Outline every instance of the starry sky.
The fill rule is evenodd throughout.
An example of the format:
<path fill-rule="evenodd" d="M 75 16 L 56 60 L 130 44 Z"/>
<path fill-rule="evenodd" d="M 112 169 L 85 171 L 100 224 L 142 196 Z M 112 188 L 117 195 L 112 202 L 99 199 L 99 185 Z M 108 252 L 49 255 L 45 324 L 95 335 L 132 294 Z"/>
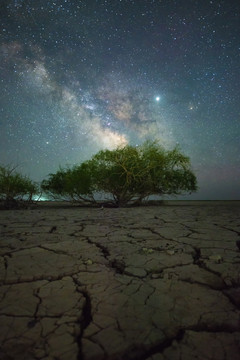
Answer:
<path fill-rule="evenodd" d="M 19 165 L 18 170 L 39 182 L 61 166 L 77 164 L 88 159 L 100 149 L 112 149 L 125 144 L 137 145 L 148 139 L 159 139 L 163 146 L 170 150 L 178 143 L 182 151 L 190 157 L 193 169 L 198 179 L 199 191 L 189 196 L 183 196 L 178 199 L 225 199 L 236 200 L 240 198 L 240 0 L 36 0 L 0 0 L 1 35 L 0 55 L 0 164 Z"/>

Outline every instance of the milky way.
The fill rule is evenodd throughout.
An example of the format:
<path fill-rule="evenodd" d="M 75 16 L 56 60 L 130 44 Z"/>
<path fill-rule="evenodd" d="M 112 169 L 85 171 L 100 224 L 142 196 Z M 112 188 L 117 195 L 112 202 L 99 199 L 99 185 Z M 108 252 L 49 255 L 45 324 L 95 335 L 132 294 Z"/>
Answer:
<path fill-rule="evenodd" d="M 112 149 L 126 144 L 137 145 L 148 139 L 158 139 L 169 150 L 178 144 L 184 153 L 190 156 L 193 169 L 197 176 L 199 185 L 199 192 L 186 199 L 240 199 L 240 70 L 240 1 L 154 0 L 88 0 L 83 1 L 59 0 L 52 1 L 42 0 L 3 0 L 0 5 L 1 27 L 0 66 L 1 81 L 0 94 L 0 163 L 18 165 L 21 172 L 39 181 L 62 166 L 76 164 L 88 159 L 100 149 Z"/>

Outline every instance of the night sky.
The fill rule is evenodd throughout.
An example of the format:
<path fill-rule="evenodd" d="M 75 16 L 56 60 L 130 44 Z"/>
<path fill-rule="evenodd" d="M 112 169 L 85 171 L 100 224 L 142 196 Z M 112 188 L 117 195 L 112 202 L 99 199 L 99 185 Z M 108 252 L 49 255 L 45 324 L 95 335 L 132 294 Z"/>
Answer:
<path fill-rule="evenodd" d="M 182 151 L 191 158 L 192 167 L 198 179 L 199 191 L 186 199 L 240 199 L 240 0 L 86 0 L 0 0 L 1 30 L 0 59 L 0 164 L 19 165 L 18 170 L 38 182 L 61 166 L 77 164 L 87 159 L 104 147 L 111 149 L 124 144 L 137 145 L 148 139 L 158 139 L 165 147 L 170 149 L 179 144 Z"/>

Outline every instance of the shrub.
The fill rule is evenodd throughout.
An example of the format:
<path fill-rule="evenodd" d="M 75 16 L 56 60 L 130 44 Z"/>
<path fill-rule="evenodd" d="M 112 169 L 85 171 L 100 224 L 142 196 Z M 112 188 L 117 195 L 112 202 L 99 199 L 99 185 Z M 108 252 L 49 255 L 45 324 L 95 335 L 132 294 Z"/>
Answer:
<path fill-rule="evenodd" d="M 48 179 L 43 181 L 41 186 L 43 190 L 54 197 L 69 200 L 81 202 L 95 202 L 96 195 L 104 194 L 106 201 L 118 206 L 122 206 L 131 203 L 140 203 L 145 198 L 151 195 L 177 195 L 197 190 L 197 180 L 190 167 L 190 159 L 179 151 L 179 147 L 169 151 L 164 149 L 157 141 L 149 141 L 138 147 L 127 146 L 113 150 L 104 150 L 100 151 L 89 160 L 76 167 L 64 169 L 60 168 L 55 174 L 50 174 Z"/>
<path fill-rule="evenodd" d="M 151 142 L 149 141 L 138 147 L 127 146 L 110 151 L 111 150 L 100 151 L 89 161 L 94 169 L 94 181 L 98 191 L 103 191 L 112 195 L 114 205 L 121 206 L 131 202 L 140 202 L 145 198 L 151 195 L 155 195 L 160 196 L 165 194 L 172 195 L 176 195 L 197 190 L 197 183 L 196 178 L 190 168 L 190 158 L 182 154 L 178 148 L 168 151 L 166 150 L 155 141 Z"/>
<path fill-rule="evenodd" d="M 33 195 L 37 193 L 38 189 L 37 185 L 33 182 L 27 177 L 20 174 L 20 173 L 16 172 L 16 168 L 8 166 L 0 166 L 0 201 L 5 209 L 25 207 L 33 201 Z"/>
<path fill-rule="evenodd" d="M 87 165 L 87 163 L 83 163 L 78 166 L 74 166 L 72 169 L 68 168 L 65 169 L 61 168 L 54 174 L 49 174 L 48 179 L 43 180 L 41 184 L 41 189 L 52 198 L 58 200 L 76 201 L 81 203 L 82 202 L 95 202 L 94 195 L 93 197 L 94 188 L 92 185 L 92 176 L 90 170 L 90 166 Z"/>

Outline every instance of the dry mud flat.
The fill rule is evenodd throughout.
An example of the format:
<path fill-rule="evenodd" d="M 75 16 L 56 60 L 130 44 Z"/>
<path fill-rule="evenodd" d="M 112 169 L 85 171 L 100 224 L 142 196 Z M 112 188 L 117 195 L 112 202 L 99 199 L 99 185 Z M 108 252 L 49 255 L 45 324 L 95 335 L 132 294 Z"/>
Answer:
<path fill-rule="evenodd" d="M 1 288 L 0 292 L 0 360 L 73 360 L 77 359 L 92 360 L 173 360 L 177 359 L 226 360 L 240 359 L 240 252 L 236 244 L 240 237 L 240 206 L 228 206 L 168 206 L 115 209 L 93 209 L 53 206 L 21 211 L 0 211 Z"/>

